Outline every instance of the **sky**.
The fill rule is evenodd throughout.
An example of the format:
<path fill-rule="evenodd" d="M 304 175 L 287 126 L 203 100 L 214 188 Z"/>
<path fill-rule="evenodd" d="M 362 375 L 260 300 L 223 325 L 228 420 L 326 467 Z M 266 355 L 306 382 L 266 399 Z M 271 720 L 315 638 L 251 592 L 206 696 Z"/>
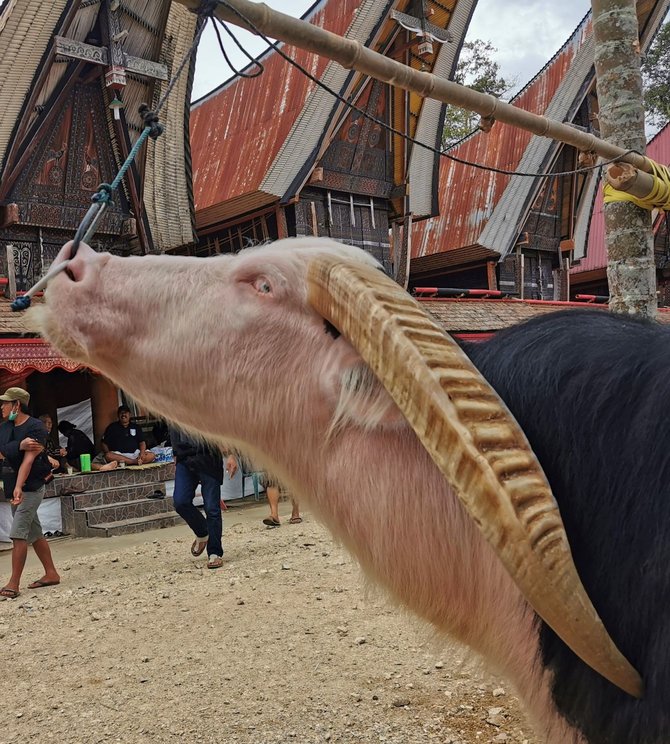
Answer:
<path fill-rule="evenodd" d="M 589 9 L 590 0 L 479 0 L 466 39 L 481 39 L 491 42 L 499 51 L 493 58 L 500 64 L 502 77 L 516 80 L 518 90 L 535 75 L 563 44 Z M 208 93 L 233 75 L 222 57 L 214 34 L 209 27 L 203 35 L 197 57 L 193 96 L 194 100 Z M 299 17 L 314 3 L 307 0 L 265 0 L 267 5 L 284 13 Z M 266 48 L 265 42 L 231 25 L 236 35 L 255 57 Z M 244 59 L 225 34 L 227 52 L 236 63 L 243 67 Z"/>

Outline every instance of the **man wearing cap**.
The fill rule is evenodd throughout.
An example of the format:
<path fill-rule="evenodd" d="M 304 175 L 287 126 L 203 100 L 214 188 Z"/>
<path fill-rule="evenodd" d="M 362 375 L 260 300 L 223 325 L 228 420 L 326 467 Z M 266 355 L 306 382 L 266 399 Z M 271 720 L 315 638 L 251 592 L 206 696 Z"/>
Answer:
<path fill-rule="evenodd" d="M 13 518 L 10 534 L 13 545 L 10 579 L 0 591 L 0 599 L 13 599 L 19 596 L 20 582 L 26 560 L 28 545 L 32 545 L 44 569 L 44 575 L 29 585 L 30 590 L 60 584 L 60 577 L 54 565 L 49 545 L 43 534 L 37 511 L 45 493 L 45 478 L 50 476 L 51 467 L 45 452 L 45 445 L 48 434 L 43 422 L 28 415 L 29 392 L 21 388 L 11 386 L 0 398 L 0 410 L 3 422 L 0 426 L 0 457 L 2 461 L 2 475 L 5 497 L 11 499 Z"/>
<path fill-rule="evenodd" d="M 120 405 L 117 411 L 118 420 L 108 425 L 102 437 L 102 448 L 104 456 L 107 462 L 117 462 L 132 465 L 141 465 L 155 461 L 155 454 L 147 449 L 144 435 L 140 426 L 131 422 L 131 411 L 126 405 Z"/>

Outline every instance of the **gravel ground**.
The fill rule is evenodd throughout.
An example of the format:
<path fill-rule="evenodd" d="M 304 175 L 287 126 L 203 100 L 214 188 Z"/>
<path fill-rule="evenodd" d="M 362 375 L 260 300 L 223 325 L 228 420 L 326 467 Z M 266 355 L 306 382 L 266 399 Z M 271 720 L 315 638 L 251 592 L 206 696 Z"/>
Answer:
<path fill-rule="evenodd" d="M 184 527 L 110 539 L 63 540 L 51 545 L 63 579 L 59 587 L 30 591 L 25 586 L 41 574 L 32 552 L 24 578 L 24 588 L 18 600 L 0 602 L 0 640 L 3 648 L 1 742 L 164 742 L 264 744 L 376 743 L 399 744 L 498 742 L 537 744 L 518 702 L 505 683 L 479 670 L 461 649 L 437 643 L 429 629 L 367 588 L 357 564 L 307 515 L 302 525 L 285 524 L 271 531 L 260 525 L 266 507 L 228 509 L 225 519 L 225 566 L 218 570 L 207 570 L 204 558 L 194 559 L 189 555 L 190 532 Z M 0 572 L 8 577 L 10 553 L 1 553 Z"/>

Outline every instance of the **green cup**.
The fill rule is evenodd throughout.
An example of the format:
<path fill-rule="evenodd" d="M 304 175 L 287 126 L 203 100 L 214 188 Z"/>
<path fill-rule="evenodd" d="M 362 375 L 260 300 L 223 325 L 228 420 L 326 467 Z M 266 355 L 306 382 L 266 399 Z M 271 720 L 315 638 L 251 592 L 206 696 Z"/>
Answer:
<path fill-rule="evenodd" d="M 80 460 L 81 472 L 91 472 L 91 458 L 90 454 L 80 454 Z"/>

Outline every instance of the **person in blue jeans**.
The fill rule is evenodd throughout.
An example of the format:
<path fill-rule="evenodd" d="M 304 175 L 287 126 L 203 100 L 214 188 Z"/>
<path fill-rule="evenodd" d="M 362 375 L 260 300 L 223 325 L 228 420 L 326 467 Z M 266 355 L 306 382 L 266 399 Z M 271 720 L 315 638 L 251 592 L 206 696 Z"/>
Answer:
<path fill-rule="evenodd" d="M 190 437 L 176 429 L 170 428 L 170 439 L 176 464 L 175 469 L 175 482 L 173 498 L 175 510 L 187 523 L 195 535 L 195 539 L 191 546 L 191 554 L 196 557 L 202 554 L 207 547 L 208 559 L 207 567 L 211 569 L 220 568 L 223 564 L 221 496 L 221 487 L 223 480 L 223 457 L 221 453 Z M 198 483 L 201 487 L 205 517 L 193 503 Z M 232 478 L 238 468 L 235 456 L 229 455 L 226 462 L 226 469 Z"/>

